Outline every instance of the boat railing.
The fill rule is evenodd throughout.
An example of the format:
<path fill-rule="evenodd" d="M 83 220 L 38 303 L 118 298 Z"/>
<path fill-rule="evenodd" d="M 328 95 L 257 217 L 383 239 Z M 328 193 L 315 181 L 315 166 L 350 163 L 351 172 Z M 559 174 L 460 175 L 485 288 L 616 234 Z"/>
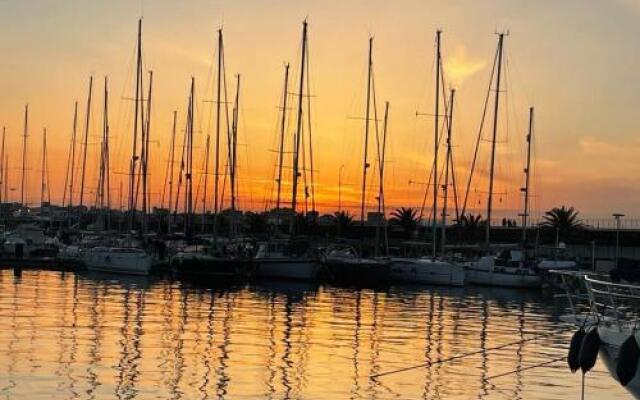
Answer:
<path fill-rule="evenodd" d="M 579 321 L 583 316 L 590 314 L 593 320 L 598 322 L 602 321 L 613 322 L 621 329 L 630 323 L 638 324 L 640 317 L 640 286 L 608 281 L 595 276 L 591 273 L 575 271 L 552 270 L 551 273 L 560 276 L 561 286 L 565 293 L 556 295 L 553 297 L 567 300 L 569 308 L 575 320 Z"/>

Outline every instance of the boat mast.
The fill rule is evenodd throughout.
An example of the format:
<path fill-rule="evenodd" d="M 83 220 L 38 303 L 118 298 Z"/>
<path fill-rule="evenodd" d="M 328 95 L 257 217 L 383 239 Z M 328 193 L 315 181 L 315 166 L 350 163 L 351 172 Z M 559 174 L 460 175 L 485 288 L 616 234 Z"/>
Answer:
<path fill-rule="evenodd" d="M 451 137 L 452 139 L 452 128 L 455 92 L 455 89 L 451 89 L 450 96 L 450 105 L 448 109 L 447 138 L 446 144 L 447 144 L 445 175 L 445 181 L 443 187 L 444 196 L 442 208 L 441 237 L 441 257 L 445 256 L 446 236 L 447 210 L 448 197 L 449 177 L 450 168 L 453 176 L 453 166 L 451 154 L 452 150 Z"/>
<path fill-rule="evenodd" d="M 219 191 L 220 145 L 221 113 L 221 104 L 222 86 L 223 53 L 224 49 L 222 29 L 218 29 L 218 62 L 217 81 L 216 104 L 216 126 L 215 149 L 214 183 L 214 236 L 217 232 L 217 215 L 219 211 Z"/>
<path fill-rule="evenodd" d="M 101 158 L 101 171 L 99 191 L 100 191 L 100 208 L 105 212 L 106 226 L 108 231 L 110 228 L 110 175 L 109 136 L 108 103 L 108 77 L 105 75 L 104 82 L 104 93 L 103 116 L 103 132 Z"/>
<path fill-rule="evenodd" d="M 204 189 L 202 201 L 201 231 L 204 234 L 206 230 L 205 228 L 206 216 L 207 194 L 208 179 L 209 171 L 209 163 L 210 141 L 210 137 L 209 133 L 206 137 L 204 167 Z"/>
<path fill-rule="evenodd" d="M 434 153 L 433 176 L 433 199 L 432 222 L 432 253 L 434 258 L 436 257 L 437 249 L 437 212 L 438 190 L 438 164 L 439 142 L 439 115 L 440 91 L 441 43 L 441 30 L 436 30 L 436 68 L 435 91 L 434 133 Z"/>
<path fill-rule="evenodd" d="M 148 219 L 150 195 L 149 190 L 150 186 L 148 182 L 148 171 L 150 132 L 150 123 L 152 99 L 153 75 L 153 71 L 148 71 L 149 75 L 149 85 L 147 99 L 146 117 L 144 117 L 143 132 L 143 139 L 141 153 L 142 158 L 141 162 L 143 194 L 143 224 L 142 229 L 143 233 L 147 233 L 148 225 Z"/>
<path fill-rule="evenodd" d="M 43 130 L 43 143 L 42 147 L 41 170 L 41 186 L 40 201 L 41 213 L 45 202 L 45 192 L 47 187 L 46 182 L 46 150 L 47 144 L 46 146 L 47 141 L 46 139 L 47 135 L 46 126 Z"/>
<path fill-rule="evenodd" d="M 290 66 L 288 62 L 285 66 L 284 86 L 282 104 L 282 116 L 280 130 L 279 155 L 278 164 L 277 192 L 276 207 L 278 227 L 280 224 L 280 211 L 281 197 L 282 175 L 284 156 L 284 145 L 286 125 L 288 91 L 289 71 Z"/>
<path fill-rule="evenodd" d="M 75 160 L 76 144 L 77 128 L 78 106 L 78 102 L 75 100 L 74 107 L 73 124 L 71 142 L 70 162 L 68 164 L 67 174 L 69 181 L 69 193 L 68 206 L 70 210 L 73 206 L 73 192 L 75 171 Z M 66 184 L 65 186 L 65 194 L 66 192 Z"/>
<path fill-rule="evenodd" d="M 525 176 L 525 186 L 521 189 L 524 194 L 524 207 L 522 215 L 522 240 L 523 250 L 527 242 L 527 227 L 529 212 L 530 177 L 531 148 L 533 137 L 533 129 L 534 107 L 529 107 L 529 129 L 526 137 L 527 145 L 527 153 L 526 166 L 524 170 Z"/>
<path fill-rule="evenodd" d="M 229 145 L 230 152 L 229 163 L 230 169 L 229 167 L 231 190 L 231 230 L 232 236 L 235 236 L 237 232 L 237 224 L 235 212 L 237 208 L 237 141 L 238 135 L 239 113 L 240 89 L 241 74 L 236 74 L 236 93 L 232 115 L 231 139 Z"/>
<path fill-rule="evenodd" d="M 79 204 L 80 208 L 82 208 L 84 203 L 83 204 L 85 182 L 86 170 L 86 163 L 88 148 L 88 138 L 90 126 L 91 103 L 92 97 L 92 90 L 93 76 L 90 76 L 89 87 L 85 120 L 83 147 L 83 157 L 81 175 L 81 186 Z"/>
<path fill-rule="evenodd" d="M 173 196 L 173 183 L 174 175 L 175 153 L 176 126 L 177 120 L 177 111 L 173 110 L 173 115 L 172 135 L 169 162 L 169 191 L 168 212 L 169 214 L 167 231 L 170 236 L 172 232 L 172 226 L 173 222 L 172 215 L 172 207 L 171 207 Z M 177 210 L 177 202 L 176 204 L 176 212 Z"/>
<path fill-rule="evenodd" d="M 292 217 L 290 223 L 290 233 L 295 235 L 297 214 L 296 215 L 297 198 L 299 171 L 299 158 L 300 144 L 302 137 L 303 102 L 304 100 L 304 82 L 306 69 L 305 67 L 306 63 L 307 31 L 307 21 L 303 20 L 303 31 L 301 51 L 300 78 L 299 82 L 297 119 L 296 134 L 294 140 L 293 165 L 292 196 Z"/>
<path fill-rule="evenodd" d="M 370 113 L 371 85 L 373 64 L 372 61 L 373 41 L 373 37 L 369 37 L 369 41 L 368 62 L 367 83 L 366 103 L 365 122 L 364 153 L 363 162 L 363 170 L 361 190 L 361 211 L 360 232 L 361 236 L 360 240 L 361 254 L 364 240 L 365 214 L 366 187 L 367 169 L 369 168 L 368 159 L 368 145 L 369 135 Z"/>
<path fill-rule="evenodd" d="M 485 228 L 485 243 L 486 251 L 489 252 L 490 238 L 490 229 L 492 213 L 493 199 L 494 174 L 495 168 L 495 152 L 497 137 L 498 123 L 499 101 L 501 86 L 501 73 L 503 53 L 503 47 L 504 33 L 499 33 L 498 50 L 498 59 L 496 83 L 496 90 L 494 102 L 493 129 L 491 147 L 490 175 L 489 184 L 489 188 L 487 208 L 487 218 Z"/>
<path fill-rule="evenodd" d="M 241 77 L 239 73 L 236 76 L 236 94 L 234 107 L 232 117 L 232 134 L 230 146 L 231 151 L 230 164 L 231 201 L 231 210 L 235 212 L 237 203 L 237 178 L 236 174 L 237 160 L 237 144 L 239 111 L 240 89 L 240 81 Z"/>
<path fill-rule="evenodd" d="M 140 98 L 143 92 L 142 81 L 142 19 L 139 19 L 138 24 L 137 42 L 136 63 L 136 81 L 135 88 L 134 111 L 132 154 L 130 163 L 129 180 L 129 197 L 128 201 L 129 217 L 129 229 L 130 233 L 134 229 L 136 202 L 136 167 L 138 159 L 137 149 L 138 135 L 138 131 L 144 122 L 143 110 Z"/>
<path fill-rule="evenodd" d="M 27 148 L 28 126 L 28 104 L 25 105 L 24 122 L 23 140 L 22 157 L 22 163 L 21 186 L 21 198 L 20 202 L 21 206 L 25 205 L 26 178 L 27 156 Z"/>
<path fill-rule="evenodd" d="M 378 256 L 380 236 L 381 224 L 385 224 L 384 234 L 385 248 L 385 255 L 388 254 L 388 240 L 386 227 L 385 214 L 384 182 L 384 172 L 386 153 L 386 145 L 388 121 L 389 102 L 387 101 L 385 104 L 384 118 L 383 122 L 382 143 L 378 143 L 379 153 L 379 181 L 378 204 L 378 222 L 376 228 L 376 256 Z"/>
<path fill-rule="evenodd" d="M 191 84 L 189 101 L 188 120 L 186 136 L 186 171 L 185 176 L 186 180 L 185 187 L 185 205 L 186 209 L 185 216 L 185 236 L 189 239 L 191 238 L 192 230 L 193 196 L 192 188 L 193 146 L 193 130 L 194 112 L 195 78 L 191 77 Z"/>

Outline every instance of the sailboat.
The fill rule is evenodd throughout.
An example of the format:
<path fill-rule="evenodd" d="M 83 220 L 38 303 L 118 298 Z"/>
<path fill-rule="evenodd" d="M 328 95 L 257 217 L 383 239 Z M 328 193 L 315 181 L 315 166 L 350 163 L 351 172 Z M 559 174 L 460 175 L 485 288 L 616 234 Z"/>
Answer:
<path fill-rule="evenodd" d="M 186 185 L 185 192 L 185 237 L 187 244 L 171 258 L 172 269 L 180 275 L 218 280 L 232 280 L 244 278 L 251 274 L 251 266 L 242 243 L 232 245 L 223 245 L 217 236 L 217 229 L 214 225 L 214 239 L 204 238 L 194 238 L 192 225 L 193 215 L 192 181 L 193 153 L 193 140 L 195 96 L 195 81 L 192 77 L 187 116 L 187 127 L 185 134 L 184 164 L 186 168 L 184 175 Z M 220 106 L 221 102 L 226 103 L 226 99 L 221 99 L 223 88 L 227 86 L 222 81 L 224 77 L 224 59 L 222 30 L 218 30 L 218 68 L 216 138 L 216 166 L 215 187 L 218 188 L 218 176 L 221 111 Z M 237 132 L 237 112 L 239 105 L 240 75 L 237 78 L 236 97 L 234 105 L 234 117 L 233 126 L 230 132 L 232 138 L 229 142 L 229 160 L 231 173 L 232 199 L 232 213 L 235 213 L 235 148 Z M 218 194 L 216 189 L 215 210 L 217 220 Z"/>
<path fill-rule="evenodd" d="M 490 239 L 493 191 L 494 182 L 495 150 L 497 135 L 501 73 L 503 54 L 504 33 L 500 33 L 496 57 L 497 61 L 496 87 L 495 92 L 490 172 L 487 211 L 487 221 L 485 227 L 485 245 L 487 254 L 472 262 L 467 263 L 466 270 L 467 281 L 474 284 L 505 287 L 528 288 L 537 288 L 541 286 L 542 278 L 534 269 L 531 261 L 527 257 L 525 243 L 519 248 L 515 247 L 501 250 L 498 254 L 491 254 Z M 529 171 L 529 160 L 524 171 L 526 178 L 524 191 L 525 197 L 523 216 L 524 228 L 526 233 L 526 219 L 528 215 Z M 529 131 L 527 136 L 528 146 L 528 154 L 530 155 L 533 124 L 533 109 L 531 107 L 529 117 Z"/>
<path fill-rule="evenodd" d="M 132 238 L 128 237 L 121 241 L 104 238 L 101 245 L 89 248 L 80 253 L 83 262 L 89 270 L 103 271 L 127 274 L 148 275 L 152 266 L 152 257 L 145 252 Z M 136 161 L 140 158 L 136 151 L 139 128 L 143 135 L 142 143 L 145 147 L 144 135 L 147 135 L 148 121 L 145 121 L 145 113 L 144 102 L 142 98 L 143 79 L 142 74 L 142 20 L 138 20 L 136 77 L 133 152 L 130 168 L 129 219 L 131 233 L 134 224 L 135 206 L 135 200 L 137 196 L 136 173 Z M 103 120 L 103 141 L 100 160 L 101 167 L 99 185 L 100 205 L 108 208 L 109 170 L 108 140 L 109 136 L 108 109 L 108 81 L 105 77 Z M 84 186 L 84 169 L 86 161 L 87 143 L 91 105 L 91 79 L 90 81 L 85 131 L 85 143 L 83 157 L 83 171 L 81 183 L 80 204 L 82 206 Z M 147 160 L 143 150 L 142 161 L 146 166 Z M 151 82 L 148 93 L 151 94 Z M 146 189 L 142 196 L 147 196 Z M 151 103 L 149 98 L 147 104 Z"/>
<path fill-rule="evenodd" d="M 312 250 L 304 238 L 296 236 L 296 224 L 298 181 L 300 176 L 299 165 L 299 154 L 305 151 L 301 146 L 303 130 L 303 110 L 305 94 L 305 86 L 309 79 L 306 75 L 308 71 L 307 29 L 308 25 L 305 19 L 303 26 L 299 88 L 297 99 L 297 112 L 293 154 L 292 196 L 290 228 L 291 237 L 271 238 L 266 242 L 259 243 L 257 252 L 254 258 L 258 277 L 304 280 L 314 280 L 317 276 L 321 266 L 316 256 L 312 254 Z M 286 127 L 286 119 L 288 88 L 289 64 L 285 68 L 285 76 L 282 103 L 282 113 L 277 183 L 278 189 L 276 210 L 278 221 L 282 213 L 280 206 L 280 197 L 283 162 L 283 152 Z"/>
<path fill-rule="evenodd" d="M 465 272 L 463 266 L 445 260 L 445 240 L 447 209 L 448 180 L 450 167 L 452 171 L 451 141 L 453 108 L 455 90 L 451 92 L 447 123 L 447 148 L 444 190 L 445 196 L 442 208 L 441 258 L 436 258 L 437 242 L 437 224 L 436 220 L 438 199 L 438 159 L 440 136 L 440 126 L 439 122 L 440 112 L 440 96 L 442 79 L 441 74 L 442 61 L 440 48 L 441 42 L 441 32 L 439 29 L 436 33 L 436 66 L 435 91 L 434 155 L 433 172 L 432 176 L 433 182 L 433 207 L 432 211 L 433 249 L 433 257 L 404 258 L 396 257 L 392 258 L 391 271 L 391 279 L 398 282 L 411 283 L 458 286 L 464 285 L 465 279 Z"/>
<path fill-rule="evenodd" d="M 361 241 L 360 252 L 350 246 L 333 246 L 327 249 L 323 257 L 323 263 L 327 273 L 332 281 L 341 284 L 364 286 L 384 284 L 388 282 L 390 267 L 390 259 L 378 257 L 363 257 L 364 237 L 366 188 L 367 180 L 369 135 L 371 115 L 371 96 L 375 96 L 373 84 L 373 36 L 369 40 L 366 106 L 363 168 L 361 192 L 361 219 L 360 223 Z M 378 113 L 374 109 L 374 116 Z"/>

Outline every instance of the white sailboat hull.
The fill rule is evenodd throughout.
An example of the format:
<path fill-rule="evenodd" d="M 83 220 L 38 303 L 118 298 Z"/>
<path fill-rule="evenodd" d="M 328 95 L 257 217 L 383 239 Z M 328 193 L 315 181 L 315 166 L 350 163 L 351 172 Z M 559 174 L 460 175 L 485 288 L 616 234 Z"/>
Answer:
<path fill-rule="evenodd" d="M 148 275 L 152 265 L 151 257 L 143 252 L 135 252 L 119 251 L 119 249 L 106 248 L 102 249 L 93 249 L 89 251 L 84 255 L 83 260 L 88 270 L 137 275 Z"/>
<path fill-rule="evenodd" d="M 598 333 L 603 344 L 601 345 L 599 354 L 601 355 L 605 365 L 614 379 L 618 380 L 616 371 L 618 363 L 620 348 L 622 344 L 633 332 L 633 324 L 629 325 L 628 329 L 619 330 L 616 324 L 608 326 L 599 323 L 598 328 Z M 636 398 L 640 398 L 640 366 L 639 364 L 635 377 L 625 387 L 628 391 L 632 393 Z M 635 333 L 636 340 L 640 343 L 640 333 Z"/>
<path fill-rule="evenodd" d="M 496 271 L 482 270 L 471 267 L 466 269 L 466 282 L 479 285 L 503 287 L 522 288 L 538 288 L 541 286 L 542 280 L 540 276 L 536 275 L 526 274 L 515 271 L 503 272 L 495 270 Z"/>
<path fill-rule="evenodd" d="M 424 284 L 456 286 L 463 286 L 465 282 L 465 271 L 463 266 L 447 262 L 423 258 L 393 258 L 391 265 L 391 279 L 398 282 Z"/>
<path fill-rule="evenodd" d="M 312 280 L 316 279 L 320 268 L 320 263 L 310 258 L 282 257 L 274 258 L 256 259 L 258 277 L 302 280 Z"/>

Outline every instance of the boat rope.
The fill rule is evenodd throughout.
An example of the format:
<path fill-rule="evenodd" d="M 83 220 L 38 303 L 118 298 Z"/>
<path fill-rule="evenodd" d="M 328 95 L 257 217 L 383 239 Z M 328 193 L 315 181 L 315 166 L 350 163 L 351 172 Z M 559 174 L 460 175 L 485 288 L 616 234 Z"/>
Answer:
<path fill-rule="evenodd" d="M 482 349 L 470 352 L 459 354 L 449 357 L 406 367 L 401 368 L 376 374 L 370 375 L 370 379 L 376 379 L 381 377 L 408 371 L 416 369 L 444 363 L 491 351 L 498 350 L 508 347 L 524 343 L 542 338 L 564 333 L 573 328 L 573 327 L 558 331 L 535 335 L 534 337 L 511 342 L 485 349 Z"/>
<path fill-rule="evenodd" d="M 532 369 L 549 365 L 557 362 L 566 360 L 566 355 L 561 357 L 555 358 L 547 361 L 524 367 L 519 368 L 503 373 L 491 376 L 483 379 L 485 382 L 502 377 L 510 375 L 524 371 Z"/>

